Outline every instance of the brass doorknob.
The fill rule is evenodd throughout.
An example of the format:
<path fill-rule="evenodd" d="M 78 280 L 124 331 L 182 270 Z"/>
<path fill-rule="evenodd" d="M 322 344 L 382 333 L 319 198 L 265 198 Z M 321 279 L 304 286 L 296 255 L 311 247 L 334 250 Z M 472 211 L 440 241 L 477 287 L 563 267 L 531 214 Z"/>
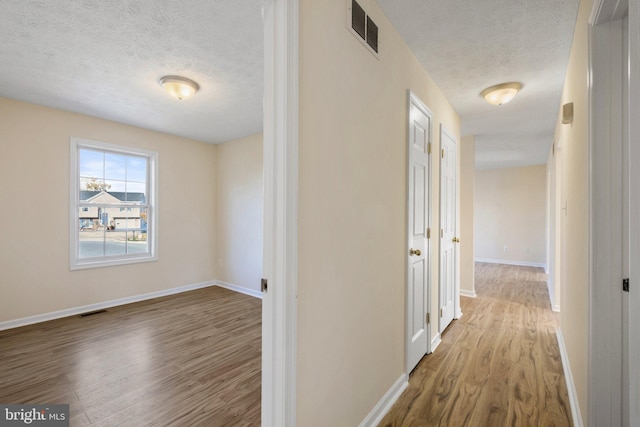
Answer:
<path fill-rule="evenodd" d="M 418 249 L 410 249 L 410 255 L 414 255 L 419 256 L 421 255 L 421 251 Z"/>
<path fill-rule="evenodd" d="M 454 243 L 458 243 L 460 242 L 459 238 L 455 237 L 452 239 L 453 244 Z"/>

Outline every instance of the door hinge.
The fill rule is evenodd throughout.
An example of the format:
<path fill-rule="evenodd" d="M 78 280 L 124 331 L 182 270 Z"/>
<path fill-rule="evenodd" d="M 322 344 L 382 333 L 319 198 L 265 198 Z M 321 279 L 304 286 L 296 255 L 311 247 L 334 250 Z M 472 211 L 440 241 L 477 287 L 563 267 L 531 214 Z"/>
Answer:
<path fill-rule="evenodd" d="M 446 150 L 442 149 L 441 152 L 442 159 L 446 158 L 445 157 L 445 151 Z"/>
<path fill-rule="evenodd" d="M 432 146 L 432 144 L 430 143 L 428 143 L 427 148 L 427 154 L 431 154 Z"/>
<path fill-rule="evenodd" d="M 430 313 L 427 313 L 426 316 L 426 323 L 429 324 L 430 324 Z"/>
<path fill-rule="evenodd" d="M 629 278 L 625 278 L 624 280 L 623 278 L 623 291 L 628 292 L 629 292 L 629 286 L 630 280 Z"/>
<path fill-rule="evenodd" d="M 263 278 L 261 280 L 261 292 L 266 292 L 268 288 L 268 283 L 267 279 Z"/>
<path fill-rule="evenodd" d="M 443 315 L 443 308 L 441 308 L 440 311 L 440 316 L 442 319 Z"/>
<path fill-rule="evenodd" d="M 431 228 L 427 228 L 426 232 L 427 236 L 427 239 L 430 239 L 431 238 L 430 229 Z"/>
<path fill-rule="evenodd" d="M 441 238 L 445 237 L 444 236 L 444 231 L 441 227 L 441 231 L 440 235 L 441 233 Z"/>

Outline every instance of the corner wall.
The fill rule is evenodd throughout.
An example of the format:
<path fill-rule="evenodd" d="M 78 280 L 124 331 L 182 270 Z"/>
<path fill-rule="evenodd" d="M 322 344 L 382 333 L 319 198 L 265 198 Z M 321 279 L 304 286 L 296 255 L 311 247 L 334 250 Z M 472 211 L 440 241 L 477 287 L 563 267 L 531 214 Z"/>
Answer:
<path fill-rule="evenodd" d="M 460 142 L 460 120 L 456 113 L 373 0 L 359 2 L 379 27 L 380 43 L 379 60 L 347 29 L 348 2 L 343 0 L 318 1 L 300 0 L 300 51 L 299 201 L 297 371 L 297 424 L 303 426 L 355 426 L 360 424 L 385 394 L 405 373 L 405 349 L 407 242 L 407 168 L 408 89 L 412 89 L 433 113 L 432 139 L 435 153 L 439 150 L 439 126 L 442 122 Z M 439 227 L 439 162 L 436 156 L 432 160 L 432 225 Z M 433 304 L 437 307 L 439 239 L 432 239 L 431 284 L 434 293 Z M 438 327 L 435 321 L 431 329 L 431 337 Z"/>
<path fill-rule="evenodd" d="M 216 146 L 99 119 L 7 99 L 0 97 L 0 188 L 2 236 L 0 240 L 0 322 L 190 285 L 211 281 L 216 277 L 214 236 L 215 232 L 216 193 L 215 176 Z M 69 271 L 70 136 L 157 151 L 159 155 L 158 261 L 154 262 L 73 271 Z"/>
<path fill-rule="evenodd" d="M 218 280 L 256 293 L 260 293 L 260 280 L 262 276 L 263 224 L 263 142 L 262 133 L 217 145 L 216 171 L 217 193 L 217 212 L 216 239 Z"/>

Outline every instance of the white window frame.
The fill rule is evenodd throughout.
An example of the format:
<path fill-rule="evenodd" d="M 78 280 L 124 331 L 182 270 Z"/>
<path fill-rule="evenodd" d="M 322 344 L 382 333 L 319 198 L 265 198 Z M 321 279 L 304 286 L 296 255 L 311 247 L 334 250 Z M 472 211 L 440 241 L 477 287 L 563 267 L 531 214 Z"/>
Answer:
<path fill-rule="evenodd" d="M 116 145 L 82 138 L 70 137 L 70 216 L 70 270 L 74 270 L 157 261 L 157 251 L 158 197 L 157 193 L 158 185 L 158 153 L 153 151 Z M 79 150 L 84 148 L 111 153 L 133 156 L 144 157 L 148 160 L 148 189 L 147 201 L 148 207 L 147 232 L 148 252 L 140 254 L 131 254 L 81 259 L 79 255 L 79 209 L 81 205 L 79 198 L 80 187 Z"/>

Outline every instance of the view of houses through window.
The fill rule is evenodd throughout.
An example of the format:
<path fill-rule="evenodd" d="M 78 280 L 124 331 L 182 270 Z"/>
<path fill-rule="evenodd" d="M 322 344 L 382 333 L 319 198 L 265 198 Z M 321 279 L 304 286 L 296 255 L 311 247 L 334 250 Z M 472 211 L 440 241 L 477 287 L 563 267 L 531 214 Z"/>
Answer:
<path fill-rule="evenodd" d="M 148 235 L 151 210 L 150 199 L 150 157 L 110 150 L 92 146 L 78 145 L 76 149 L 77 161 L 76 181 L 77 197 L 76 261 L 86 260 L 97 261 L 101 259 L 125 259 L 131 257 L 150 255 L 150 239 Z"/>

